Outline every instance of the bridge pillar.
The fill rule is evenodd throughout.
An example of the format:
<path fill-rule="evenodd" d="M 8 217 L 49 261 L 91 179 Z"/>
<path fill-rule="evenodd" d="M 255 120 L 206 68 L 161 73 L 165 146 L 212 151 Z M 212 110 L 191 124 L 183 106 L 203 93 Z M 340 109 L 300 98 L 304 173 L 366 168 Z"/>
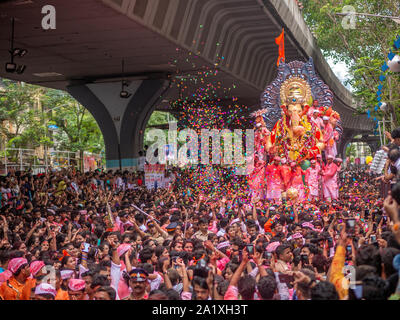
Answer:
<path fill-rule="evenodd" d="M 371 149 L 371 153 L 373 154 L 377 151 L 379 150 L 380 146 L 380 141 L 378 137 L 377 137 L 374 139 L 367 135 L 363 135 L 361 141 L 365 142 L 370 148 Z"/>
<path fill-rule="evenodd" d="M 164 79 L 153 79 L 149 80 L 139 80 L 131 81 L 129 85 L 125 90 L 132 94 L 127 100 L 120 97 L 121 86 L 121 82 L 99 83 L 72 83 L 67 87 L 67 91 L 92 114 L 99 126 L 104 138 L 106 158 L 106 167 L 113 170 L 122 169 L 131 169 L 137 165 L 137 159 L 139 155 L 139 151 L 143 150 L 143 143 L 145 127 L 149 119 L 157 104 L 162 98 L 169 88 L 169 81 Z"/>
<path fill-rule="evenodd" d="M 352 130 L 344 129 L 344 131 L 341 139 L 340 142 L 337 147 L 338 156 L 345 160 L 346 157 L 346 147 L 357 134 L 354 130 Z"/>

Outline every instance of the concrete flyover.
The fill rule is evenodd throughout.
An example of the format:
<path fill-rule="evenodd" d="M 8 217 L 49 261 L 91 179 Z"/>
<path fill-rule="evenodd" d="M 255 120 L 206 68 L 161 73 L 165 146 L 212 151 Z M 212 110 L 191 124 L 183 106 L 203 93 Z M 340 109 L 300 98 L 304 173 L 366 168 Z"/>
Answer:
<path fill-rule="evenodd" d="M 263 89 L 276 77 L 277 47 L 274 40 L 284 27 L 286 31 L 286 61 L 296 60 L 307 61 L 309 56 L 313 57 L 319 77 L 331 88 L 335 95 L 335 108 L 342 116 L 345 134 L 371 132 L 374 124 L 364 116 L 356 116 L 351 94 L 338 80 L 323 57 L 295 2 L 290 0 L 54 0 L 50 3 L 57 9 L 56 30 L 42 30 L 41 25 L 41 8 L 48 4 L 48 0 L 18 1 L 11 0 L 0 4 L 0 61 L 6 63 L 9 59 L 10 17 L 16 17 L 15 46 L 28 49 L 28 54 L 20 60 L 28 67 L 22 75 L 5 73 L 4 69 L 0 69 L 0 77 L 4 77 L 68 91 L 91 112 L 101 128 L 106 146 L 107 167 L 112 168 L 129 168 L 135 165 L 135 159 L 142 148 L 144 129 L 153 109 L 169 109 L 169 102 L 179 98 L 179 90 L 170 84 L 174 77 L 194 73 L 205 68 L 218 68 L 218 75 L 212 80 L 226 87 L 234 87 L 229 94 L 238 98 L 240 103 L 256 107 Z M 123 79 L 128 81 L 128 91 L 133 95 L 128 99 L 121 99 L 119 93 Z M 187 93 L 194 92 L 199 85 L 189 84 Z M 125 71 L 120 70 L 122 58 L 125 62 Z"/>

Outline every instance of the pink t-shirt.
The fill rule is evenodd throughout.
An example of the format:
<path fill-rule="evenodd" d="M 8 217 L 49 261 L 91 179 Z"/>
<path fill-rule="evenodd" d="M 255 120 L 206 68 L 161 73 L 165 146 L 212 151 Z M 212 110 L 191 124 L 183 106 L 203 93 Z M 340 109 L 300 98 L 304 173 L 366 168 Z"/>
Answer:
<path fill-rule="evenodd" d="M 221 259 L 216 261 L 217 267 L 219 270 L 223 271 L 226 265 L 230 260 L 229 258 L 225 257 Z"/>

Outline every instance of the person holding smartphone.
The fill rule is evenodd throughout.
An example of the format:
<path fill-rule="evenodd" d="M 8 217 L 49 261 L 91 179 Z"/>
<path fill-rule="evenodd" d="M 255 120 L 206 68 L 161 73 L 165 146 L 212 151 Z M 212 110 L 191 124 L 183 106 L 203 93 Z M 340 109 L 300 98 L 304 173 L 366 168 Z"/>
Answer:
<path fill-rule="evenodd" d="M 329 277 L 329 281 L 334 285 L 341 300 L 345 299 L 348 295 L 348 285 L 344 285 L 345 282 L 344 277 L 342 270 L 345 265 L 346 253 L 346 249 L 348 245 L 352 242 L 352 239 L 348 237 L 346 230 L 346 225 L 345 223 L 341 230 L 339 241 L 338 240 L 336 251 L 331 265 L 331 269 Z"/>

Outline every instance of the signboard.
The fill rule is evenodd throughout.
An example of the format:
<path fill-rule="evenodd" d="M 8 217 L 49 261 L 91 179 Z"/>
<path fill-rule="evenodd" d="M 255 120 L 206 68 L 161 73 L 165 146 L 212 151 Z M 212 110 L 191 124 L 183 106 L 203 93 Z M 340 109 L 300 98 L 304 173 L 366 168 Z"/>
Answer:
<path fill-rule="evenodd" d="M 147 163 L 144 167 L 145 177 L 144 176 L 145 181 L 145 185 L 147 189 L 153 189 L 155 188 L 155 184 L 157 181 L 157 188 L 164 188 L 165 181 L 164 177 L 165 173 L 165 165 L 156 164 L 154 165 L 148 165 Z"/>

